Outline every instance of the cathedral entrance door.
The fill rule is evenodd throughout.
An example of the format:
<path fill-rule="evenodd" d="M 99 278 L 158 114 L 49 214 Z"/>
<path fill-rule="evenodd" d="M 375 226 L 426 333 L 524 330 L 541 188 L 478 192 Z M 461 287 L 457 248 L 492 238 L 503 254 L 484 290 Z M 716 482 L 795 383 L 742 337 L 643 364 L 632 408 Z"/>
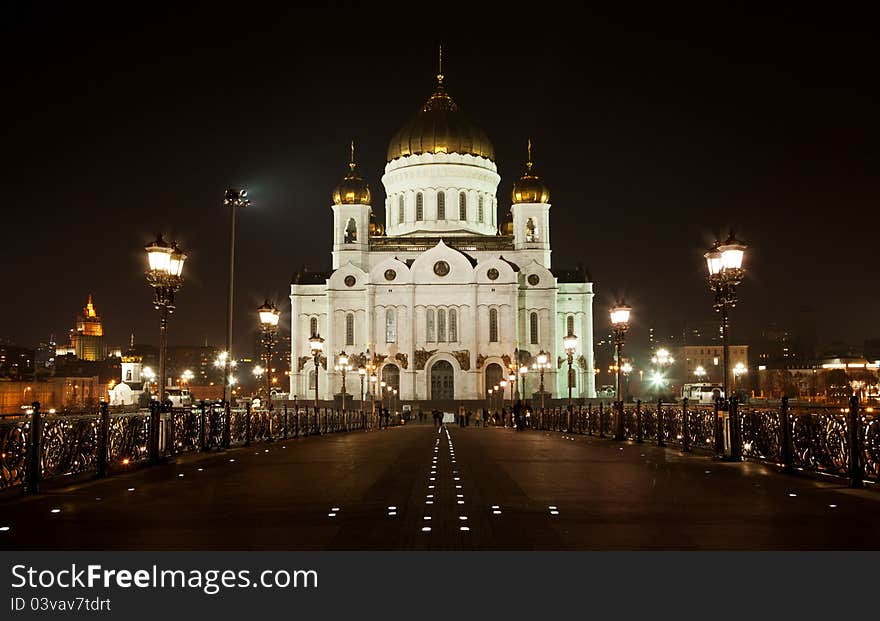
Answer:
<path fill-rule="evenodd" d="M 452 365 L 447 361 L 441 360 L 434 363 L 431 368 L 430 375 L 431 399 L 436 400 L 454 400 L 454 371 Z"/>

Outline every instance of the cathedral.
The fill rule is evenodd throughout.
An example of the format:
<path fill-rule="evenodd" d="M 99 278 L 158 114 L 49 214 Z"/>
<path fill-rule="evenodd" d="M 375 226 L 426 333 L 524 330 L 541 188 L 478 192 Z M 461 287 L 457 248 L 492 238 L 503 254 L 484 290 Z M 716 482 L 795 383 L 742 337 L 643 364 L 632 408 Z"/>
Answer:
<path fill-rule="evenodd" d="M 332 194 L 333 230 L 332 271 L 321 273 L 300 271 L 291 283 L 291 397 L 313 398 L 316 380 L 320 399 L 331 399 L 342 392 L 342 374 L 346 372 L 346 392 L 359 398 L 361 381 L 368 399 L 371 387 L 383 382 L 403 401 L 486 399 L 489 390 L 515 372 L 518 378 L 517 393 L 531 397 L 539 392 L 538 354 L 545 354 L 544 391 L 547 399 L 567 397 L 570 381 L 574 397 L 595 397 L 592 306 L 594 293 L 588 274 L 582 270 L 560 270 L 551 265 L 550 226 L 550 193 L 532 162 L 530 142 L 523 174 L 514 184 L 508 217 L 497 223 L 499 178 L 493 146 L 486 134 L 466 118 L 448 93 L 439 72 L 435 90 L 417 114 L 394 135 L 389 144 L 382 183 L 385 189 L 384 224 L 377 221 L 372 207 L 374 197 L 356 162 L 353 144 L 348 173 Z M 562 338 L 577 335 L 571 376 Z M 313 336 L 324 339 L 317 374 L 309 343 Z M 339 370 L 339 355 L 346 354 L 351 370 Z"/>

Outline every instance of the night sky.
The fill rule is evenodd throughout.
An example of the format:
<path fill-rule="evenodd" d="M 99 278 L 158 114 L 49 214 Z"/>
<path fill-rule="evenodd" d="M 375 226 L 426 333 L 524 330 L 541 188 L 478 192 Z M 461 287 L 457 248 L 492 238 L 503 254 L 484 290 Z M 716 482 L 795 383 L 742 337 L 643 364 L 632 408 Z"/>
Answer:
<path fill-rule="evenodd" d="M 512 182 L 522 171 L 527 136 L 533 139 L 535 165 L 552 190 L 551 237 L 555 267 L 587 266 L 595 280 L 597 335 L 607 327 L 607 308 L 620 293 L 635 307 L 633 338 L 643 339 L 648 325 L 673 332 L 682 320 L 713 319 L 702 256 L 717 231 L 732 227 L 752 247 L 734 321 L 733 341 L 755 337 L 768 322 L 788 323 L 794 311 L 806 304 L 817 311 L 820 344 L 840 340 L 856 345 L 880 332 L 877 326 L 878 108 L 876 22 L 867 15 L 766 8 L 768 3 L 747 9 L 622 5 L 617 9 L 515 9 L 499 4 L 475 14 L 477 3 L 411 3 L 396 11 L 386 4 L 267 8 L 250 1 L 222 8 L 221 3 L 68 3 L 12 2 L 4 6 L 2 136 L 4 304 L 0 305 L 0 337 L 31 346 L 55 333 L 61 343 L 89 292 L 93 293 L 110 344 L 124 345 L 133 330 L 139 343 L 158 340 L 157 317 L 145 279 L 143 246 L 160 230 L 190 254 L 169 335 L 170 344 L 224 343 L 228 218 L 221 201 L 226 186 L 246 186 L 255 208 L 239 214 L 235 339 L 249 352 L 256 308 L 268 295 L 287 311 L 290 276 L 301 266 L 329 269 L 332 219 L 330 193 L 346 171 L 349 140 L 356 139 L 358 160 L 374 191 L 374 209 L 385 204 L 380 180 L 389 138 L 424 102 L 433 89 L 437 43 L 443 43 L 446 86 L 455 100 L 494 142 L 500 175 L 499 220 L 508 212 Z"/>

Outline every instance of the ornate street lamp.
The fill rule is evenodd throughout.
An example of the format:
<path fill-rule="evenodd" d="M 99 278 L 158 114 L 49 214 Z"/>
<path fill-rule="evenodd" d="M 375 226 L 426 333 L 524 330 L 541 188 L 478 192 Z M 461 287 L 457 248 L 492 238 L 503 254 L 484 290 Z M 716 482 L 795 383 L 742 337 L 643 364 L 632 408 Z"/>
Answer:
<path fill-rule="evenodd" d="M 510 392 L 511 404 L 513 404 L 516 391 L 516 385 L 517 375 L 512 372 L 508 376 L 508 382 L 510 386 Z"/>
<path fill-rule="evenodd" d="M 270 407 L 272 403 L 271 396 L 271 381 L 273 349 L 276 342 L 276 338 L 281 311 L 267 299 L 257 310 L 261 332 L 261 339 L 264 350 L 264 361 L 266 372 L 266 398 Z"/>
<path fill-rule="evenodd" d="M 349 358 L 345 351 L 342 351 L 338 357 L 334 370 L 341 373 L 342 377 L 342 412 L 345 413 L 346 380 L 347 373 L 354 369 L 349 363 Z"/>
<path fill-rule="evenodd" d="M 182 273 L 186 255 L 174 244 L 168 244 L 159 233 L 156 240 L 145 246 L 148 262 L 147 281 L 154 290 L 153 305 L 160 314 L 159 367 L 159 408 L 153 408 L 151 415 L 150 459 L 158 462 L 159 454 L 159 434 L 158 427 L 160 416 L 159 412 L 165 410 L 166 368 L 166 345 L 168 316 L 175 310 L 174 295 L 183 282 Z"/>
<path fill-rule="evenodd" d="M 614 335 L 615 351 L 616 381 L 616 396 L 618 400 L 616 429 L 615 434 L 615 440 L 624 440 L 624 416 L 623 412 L 624 400 L 621 390 L 621 354 L 625 338 L 625 335 L 629 328 L 630 317 L 632 308 L 624 303 L 620 302 L 610 309 L 610 318 Z"/>
<path fill-rule="evenodd" d="M 360 366 L 357 370 L 359 376 L 360 382 L 360 407 L 363 411 L 364 391 L 364 381 L 367 374 L 367 370 L 364 366 Z"/>
<path fill-rule="evenodd" d="M 522 399 L 524 402 L 527 398 L 526 387 L 526 375 L 528 372 L 528 366 L 522 365 L 519 369 L 520 380 L 519 381 L 519 391 Z"/>
<path fill-rule="evenodd" d="M 569 411 L 571 411 L 572 403 L 572 390 L 574 383 L 573 361 L 575 352 L 577 347 L 578 339 L 576 335 L 572 333 L 570 333 L 563 338 L 563 345 L 567 355 L 568 373 L 568 403 Z"/>
<path fill-rule="evenodd" d="M 488 415 L 491 415 L 492 409 L 492 402 L 493 388 L 488 388 L 487 391 L 487 397 Z"/>
<path fill-rule="evenodd" d="M 315 368 L 315 401 L 316 415 L 317 417 L 318 399 L 318 379 L 320 360 L 323 350 L 324 339 L 317 334 L 316 334 L 309 339 L 309 345 L 311 353 L 313 357 Z"/>
<path fill-rule="evenodd" d="M 508 384 L 507 380 L 502 379 L 499 384 L 501 390 L 500 395 L 500 400 L 499 402 L 502 408 L 504 407 L 505 390 Z"/>
<path fill-rule="evenodd" d="M 729 358 L 729 310 L 737 305 L 736 286 L 741 283 L 744 274 L 743 261 L 747 246 L 735 238 L 732 230 L 727 240 L 723 243 L 716 242 L 704 255 L 707 265 L 709 287 L 714 296 L 713 309 L 720 314 L 720 325 L 722 340 L 722 365 L 724 398 L 729 401 L 729 381 L 730 377 Z M 738 417 L 735 407 L 730 410 L 731 448 L 730 459 L 737 461 L 742 459 L 739 443 L 739 426 Z M 721 426 L 716 425 L 716 451 L 723 452 L 723 438 Z"/>
<path fill-rule="evenodd" d="M 536 361 L 533 365 L 533 369 L 539 371 L 541 402 L 541 407 L 542 413 L 545 408 L 545 399 L 544 376 L 545 371 L 551 367 L 549 360 L 549 354 L 541 350 L 536 357 Z"/>
<path fill-rule="evenodd" d="M 224 378 L 231 378 L 231 368 L 230 363 L 233 358 L 232 353 L 233 329 L 233 303 L 234 281 L 235 233 L 236 213 L 239 208 L 249 207 L 251 203 L 247 196 L 247 191 L 243 189 L 230 188 L 225 191 L 224 198 L 224 206 L 229 208 L 231 221 L 230 226 L 229 259 L 228 281 L 226 350 L 228 354 L 224 371 Z M 231 400 L 231 387 L 228 383 L 228 379 L 224 380 L 224 399 L 228 413 Z M 228 436 L 225 440 L 228 447 Z M 227 396 L 227 388 L 229 393 Z"/>
<path fill-rule="evenodd" d="M 738 362 L 733 369 L 733 374 L 735 378 L 736 382 L 736 390 L 741 389 L 741 377 L 749 372 L 747 368 L 742 362 Z"/>

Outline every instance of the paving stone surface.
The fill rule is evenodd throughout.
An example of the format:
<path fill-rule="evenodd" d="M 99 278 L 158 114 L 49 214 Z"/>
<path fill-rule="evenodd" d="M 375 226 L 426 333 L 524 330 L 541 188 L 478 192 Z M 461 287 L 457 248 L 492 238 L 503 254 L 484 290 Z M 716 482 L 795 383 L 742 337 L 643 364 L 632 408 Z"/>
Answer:
<path fill-rule="evenodd" d="M 0 542 L 0 549 L 263 550 L 565 550 L 648 549 L 671 550 L 722 549 L 880 549 L 880 490 L 850 490 L 846 484 L 780 474 L 774 468 L 754 463 L 731 464 L 667 449 L 582 436 L 494 428 L 411 426 L 386 430 L 337 434 L 262 444 L 217 453 L 183 456 L 170 464 L 103 479 L 51 486 L 41 495 L 0 499 Z"/>

